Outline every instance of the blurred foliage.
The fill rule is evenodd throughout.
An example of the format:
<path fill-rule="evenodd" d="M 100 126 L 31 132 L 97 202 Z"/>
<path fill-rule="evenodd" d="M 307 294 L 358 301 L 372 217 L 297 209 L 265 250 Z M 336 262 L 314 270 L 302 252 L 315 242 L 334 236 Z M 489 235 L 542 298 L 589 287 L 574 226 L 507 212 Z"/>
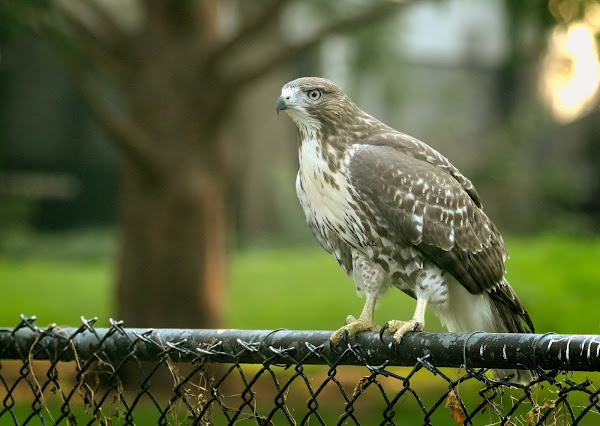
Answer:
<path fill-rule="evenodd" d="M 0 246 L 2 243 L 2 238 L 5 231 L 25 226 L 25 224 L 29 222 L 35 211 L 35 206 L 34 202 L 22 198 L 2 197 L 1 203 L 2 203 L 0 210 Z"/>
<path fill-rule="evenodd" d="M 44 233 L 21 227 L 7 229 L 0 242 L 0 255 L 15 260 L 41 259 L 60 264 L 61 262 L 72 263 L 79 261 L 89 261 L 93 262 L 111 259 L 117 254 L 118 244 L 113 228 L 98 228 L 80 229 L 56 233 L 50 232 Z"/>
<path fill-rule="evenodd" d="M 598 0 L 548 0 L 547 5 L 547 9 L 553 18 L 555 23 L 559 24 L 567 24 L 580 19 L 584 18 L 587 8 L 592 5 L 598 5 Z M 508 0 L 514 3 L 516 8 L 520 4 L 524 3 L 517 0 Z M 543 3 L 547 3 L 544 0 Z"/>
<path fill-rule="evenodd" d="M 553 133 L 554 129 L 536 96 L 534 76 L 544 53 L 547 36 L 553 26 L 567 24 L 582 18 L 590 5 L 598 4 L 598 0 L 498 0 L 506 12 L 505 20 L 499 16 L 506 28 L 508 53 L 501 64 L 479 69 L 467 58 L 458 65 L 431 67 L 407 62 L 397 51 L 402 42 L 398 28 L 404 29 L 400 20 L 382 19 L 375 25 L 366 25 L 338 38 L 348 45 L 347 82 L 357 95 L 356 101 L 388 123 L 424 140 L 449 157 L 476 185 L 484 200 L 489 200 L 495 193 L 500 202 L 486 201 L 486 211 L 502 228 L 516 232 L 534 232 L 561 222 L 570 227 L 570 218 L 577 218 L 585 229 L 596 211 L 571 212 L 581 208 L 576 192 L 569 189 L 585 180 L 564 168 L 547 171 L 534 149 L 547 149 L 545 142 L 533 147 L 541 133 Z M 68 158 L 78 165 L 69 165 L 84 182 L 80 205 L 42 206 L 43 221 L 56 226 L 57 218 L 64 220 L 60 226 L 114 222 L 116 215 L 106 213 L 116 210 L 117 198 L 115 156 L 108 158 L 99 147 L 75 157 L 70 145 Z M 24 33 L 26 28 L 41 33 L 46 50 L 75 53 L 75 41 L 68 38 L 75 30 L 45 2 L 38 0 L 5 0 L 0 5 L 0 37 Z M 324 2 L 314 1 L 290 5 L 304 10 L 295 19 L 309 19 L 302 27 L 308 33 L 333 18 L 343 16 L 365 1 Z M 18 73 L 30 78 L 22 78 L 33 94 L 44 93 L 36 79 L 25 71 L 39 69 L 44 78 L 42 85 L 59 92 L 46 63 L 22 62 Z M 277 191 L 263 183 L 252 191 L 289 196 L 283 201 L 276 200 L 287 208 L 275 211 L 276 203 L 260 205 L 271 214 L 287 215 L 291 208 L 301 214 L 294 195 L 293 182 L 286 183 L 289 192 Z M 303 54 L 290 75 L 327 73 L 319 64 L 319 49 L 313 49 Z M 42 137 L 33 137 L 37 144 L 26 145 L 22 139 L 15 143 L 31 151 L 39 150 L 41 145 L 50 146 L 51 139 L 68 139 L 58 134 L 58 127 L 43 127 L 43 122 L 33 122 L 31 127 L 41 129 Z M 298 235 L 305 236 L 297 227 L 288 226 L 286 222 L 275 238 L 299 242 Z M 17 103 L 33 108 L 26 98 L 43 98 L 14 90 L 19 100 L 12 102 L 5 96 L 7 108 L 14 108 Z M 511 197 L 524 214 L 516 217 L 503 201 L 509 191 L 502 188 L 517 189 Z M 16 48 L 32 57 L 48 55 L 27 45 Z M 176 12 L 183 19 L 191 2 L 180 2 Z M 574 169 L 580 166 L 579 159 L 558 154 L 556 158 L 568 160 Z M 87 145 L 92 139 L 88 129 L 82 129 L 78 136 Z M 51 123 L 58 123 L 60 117 L 40 109 L 37 115 L 52 118 Z M 421 3 L 455 7 L 461 2 L 439 1 Z M 45 98 L 52 111 L 59 110 L 57 98 Z M 68 127 L 84 121 L 70 110 L 64 114 L 74 118 Z M 282 167 L 296 167 L 289 158 L 277 158 Z M 363 92 L 373 95 L 375 109 L 365 101 Z M 477 140 L 475 151 L 463 140 Z M 250 11 L 261 10 L 240 2 Z M 472 91 L 486 93 L 480 97 L 471 95 Z M 93 171 L 89 164 L 98 164 L 98 171 Z M 8 78 L 6 84 L 21 87 Z M 60 157 L 57 153 L 44 158 L 53 159 Z M 273 201 L 268 196 L 254 199 Z M 49 23 L 58 31 L 49 31 Z M 24 221 L 32 217 L 23 213 Z M 449 81 L 438 85 L 435 80 Z M 104 216 L 98 220 L 92 213 Z M 82 110 L 80 102 L 74 108 Z M 422 118 L 413 119 L 417 112 Z M 424 127 L 432 130 L 421 133 Z M 70 54 L 68 60 L 78 56 Z M 0 228 L 4 216 L 0 215 Z M 414 124 L 420 120 L 426 124 Z"/>
<path fill-rule="evenodd" d="M 19 33 L 26 29 L 25 24 L 27 23 L 40 12 L 45 12 L 48 8 L 48 2 L 40 0 L 5 0 L 0 3 L 0 15 L 3 19 L 0 19 L 0 37 L 9 37 Z"/>

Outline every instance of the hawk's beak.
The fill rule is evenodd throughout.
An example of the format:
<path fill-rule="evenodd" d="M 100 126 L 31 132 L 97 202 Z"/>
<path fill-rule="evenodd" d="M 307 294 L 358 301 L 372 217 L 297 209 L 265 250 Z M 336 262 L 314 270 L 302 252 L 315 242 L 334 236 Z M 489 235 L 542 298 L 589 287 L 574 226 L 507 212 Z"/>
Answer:
<path fill-rule="evenodd" d="M 283 95 L 279 97 L 276 104 L 276 111 L 278 115 L 281 110 L 285 110 L 288 108 L 287 99 Z"/>

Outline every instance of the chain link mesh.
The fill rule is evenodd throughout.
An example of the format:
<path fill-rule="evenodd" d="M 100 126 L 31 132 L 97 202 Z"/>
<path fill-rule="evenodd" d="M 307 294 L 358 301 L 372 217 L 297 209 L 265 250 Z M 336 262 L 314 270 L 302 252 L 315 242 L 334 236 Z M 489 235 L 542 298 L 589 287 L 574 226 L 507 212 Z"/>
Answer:
<path fill-rule="evenodd" d="M 375 334 L 365 332 L 332 348 L 328 340 L 330 332 L 304 331 L 126 329 L 121 322 L 111 321 L 111 328 L 94 328 L 95 320 L 83 320 L 80 328 L 38 327 L 34 318 L 23 317 L 17 328 L 0 328 L 0 425 L 114 425 L 188 425 L 255 424 L 259 425 L 336 424 L 390 425 L 403 424 L 502 424 L 507 425 L 562 424 L 599 424 L 600 392 L 593 383 L 600 381 L 600 336 L 459 334 L 441 333 L 415 333 L 396 346 Z M 538 376 L 532 383 L 521 385 L 493 379 L 486 369 L 508 365 L 535 368 Z"/>

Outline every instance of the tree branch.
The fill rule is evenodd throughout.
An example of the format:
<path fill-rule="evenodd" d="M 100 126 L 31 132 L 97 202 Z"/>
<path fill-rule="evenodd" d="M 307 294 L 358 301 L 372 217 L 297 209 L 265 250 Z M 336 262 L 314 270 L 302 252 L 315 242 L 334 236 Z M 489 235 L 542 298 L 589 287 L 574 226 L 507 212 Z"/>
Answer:
<path fill-rule="evenodd" d="M 342 33 L 383 18 L 390 15 L 397 7 L 410 3 L 410 0 L 397 0 L 395 1 L 385 1 L 353 15 L 339 19 L 326 26 L 305 40 L 290 46 L 284 46 L 269 57 L 253 68 L 243 70 L 224 79 L 230 87 L 234 87 L 238 88 L 247 85 L 252 82 L 298 55 L 307 51 L 313 48 L 323 41 L 327 37 L 336 33 Z"/>
<path fill-rule="evenodd" d="M 151 137 L 129 120 L 108 101 L 100 92 L 88 74 L 77 68 L 71 68 L 70 74 L 77 88 L 89 106 L 91 111 L 102 127 L 106 129 L 116 147 L 125 156 L 137 164 L 141 171 L 149 177 L 156 178 L 165 172 L 166 166 L 158 150 L 153 148 L 155 144 Z"/>
<path fill-rule="evenodd" d="M 21 10 L 15 8 L 5 10 L 14 19 L 21 19 L 21 25 L 30 29 L 33 33 L 40 34 L 50 39 L 60 53 L 67 53 L 66 61 L 71 61 L 75 58 L 71 55 L 74 51 L 89 62 L 90 66 L 100 68 L 114 75 L 124 75 L 127 65 L 117 53 L 116 48 L 109 43 L 101 39 L 93 29 L 97 25 L 89 23 L 96 20 L 91 11 L 82 12 L 80 7 L 75 7 L 76 12 L 70 9 L 64 9 L 61 5 L 70 3 L 55 0 L 54 7 L 49 7 L 36 11 L 26 4 Z M 28 13 L 25 19 L 18 14 L 24 15 Z"/>
<path fill-rule="evenodd" d="M 260 13 L 255 19 L 248 23 L 232 37 L 219 45 L 215 47 L 213 51 L 208 54 L 207 63 L 211 66 L 232 51 L 239 47 L 242 43 L 259 34 L 267 28 L 269 24 L 277 23 L 276 17 L 282 9 L 291 0 L 272 0 L 269 5 L 263 8 Z"/>
<path fill-rule="evenodd" d="M 95 0 L 84 2 L 69 0 L 53 0 L 54 13 L 58 14 L 59 18 L 64 20 L 69 24 L 66 28 L 54 22 L 45 22 L 42 26 L 46 32 L 52 32 L 61 36 L 65 40 L 72 40 L 78 49 L 78 53 L 89 60 L 91 64 L 97 66 L 114 75 L 122 75 L 126 70 L 130 56 L 121 54 L 123 48 L 129 41 L 128 34 L 114 20 L 110 13 Z"/>
<path fill-rule="evenodd" d="M 122 40 L 126 38 L 126 33 L 115 21 L 108 11 L 95 0 L 84 2 L 77 0 L 53 0 L 53 4 L 57 11 L 80 31 L 85 33 L 87 37 L 96 40 L 97 43 L 102 44 L 106 47 L 114 44 L 113 40 Z"/>

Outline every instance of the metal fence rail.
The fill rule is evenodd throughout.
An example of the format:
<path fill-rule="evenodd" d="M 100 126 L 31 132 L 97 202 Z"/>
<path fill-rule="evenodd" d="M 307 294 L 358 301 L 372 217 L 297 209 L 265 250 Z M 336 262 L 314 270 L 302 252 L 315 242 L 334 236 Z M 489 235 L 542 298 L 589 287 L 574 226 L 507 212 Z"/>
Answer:
<path fill-rule="evenodd" d="M 256 424 L 260 425 L 301 424 L 550 424 L 600 424 L 600 391 L 594 386 L 600 379 L 600 336 L 588 335 L 456 333 L 412 333 L 396 346 L 388 335 L 381 341 L 377 333 L 363 333 L 332 348 L 329 342 L 330 331 L 129 329 L 111 320 L 111 328 L 94 328 L 95 320 L 83 320 L 80 328 L 38 327 L 34 318 L 23 317 L 18 327 L 0 329 L 0 425 L 91 424 L 105 425 L 188 424 Z M 487 373 L 488 368 L 527 368 L 537 372 L 537 378 L 527 386 L 495 380 Z"/>

